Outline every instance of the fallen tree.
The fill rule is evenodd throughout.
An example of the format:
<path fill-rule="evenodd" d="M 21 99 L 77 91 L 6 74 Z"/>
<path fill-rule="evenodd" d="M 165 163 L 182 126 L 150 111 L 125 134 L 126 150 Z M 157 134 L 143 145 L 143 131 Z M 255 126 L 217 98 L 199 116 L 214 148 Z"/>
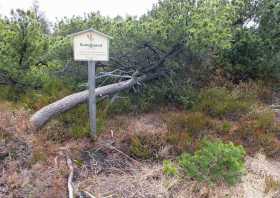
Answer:
<path fill-rule="evenodd" d="M 151 51 L 158 57 L 159 57 L 157 62 L 147 67 L 141 68 L 136 68 L 136 69 L 129 80 L 122 81 L 104 86 L 96 88 L 95 93 L 97 97 L 101 97 L 111 95 L 121 91 L 126 90 L 130 88 L 139 83 L 154 79 L 160 77 L 167 71 L 162 67 L 167 59 L 178 54 L 182 51 L 184 47 L 184 43 L 180 43 L 173 46 L 171 50 L 165 54 L 160 57 L 158 53 L 154 48 L 147 44 L 144 45 Z M 40 128 L 46 123 L 53 117 L 59 114 L 67 111 L 82 103 L 86 102 L 89 94 L 88 89 L 65 97 L 61 99 L 42 108 L 33 114 L 30 120 L 32 126 L 36 129 Z M 111 73 L 109 72 L 108 76 L 111 76 Z M 118 65 L 120 62 L 118 59 Z M 118 69 L 121 69 L 120 65 Z M 102 76 L 107 76 L 106 74 Z"/>

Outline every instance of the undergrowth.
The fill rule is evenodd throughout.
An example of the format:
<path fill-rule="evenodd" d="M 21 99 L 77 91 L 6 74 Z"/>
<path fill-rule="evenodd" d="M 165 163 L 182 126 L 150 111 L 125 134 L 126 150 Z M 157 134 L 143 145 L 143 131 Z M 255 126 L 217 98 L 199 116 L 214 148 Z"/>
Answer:
<path fill-rule="evenodd" d="M 239 118 L 240 116 L 249 112 L 252 105 L 254 105 L 257 101 L 256 96 L 252 94 L 241 92 L 237 89 L 230 90 L 223 87 L 212 87 L 214 88 L 205 89 L 200 92 L 198 101 L 194 106 L 193 110 L 198 111 L 204 112 L 212 117 L 216 117 L 221 118 L 226 117 L 234 119 Z"/>
<path fill-rule="evenodd" d="M 238 182 L 245 171 L 244 156 L 245 158 L 245 151 L 242 146 L 236 146 L 231 143 L 226 144 L 220 141 L 214 141 L 204 140 L 200 148 L 192 155 L 188 153 L 184 153 L 180 156 L 179 161 L 180 166 L 184 169 L 189 176 L 195 178 L 200 181 L 205 181 L 209 183 L 217 183 L 223 181 L 231 185 L 232 185 Z"/>

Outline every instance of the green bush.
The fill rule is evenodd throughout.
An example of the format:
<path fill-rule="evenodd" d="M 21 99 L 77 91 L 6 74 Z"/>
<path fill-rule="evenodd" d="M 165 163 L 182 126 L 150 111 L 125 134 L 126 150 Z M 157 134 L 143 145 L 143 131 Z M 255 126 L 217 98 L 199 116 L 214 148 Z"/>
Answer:
<path fill-rule="evenodd" d="M 107 101 L 107 105 L 106 110 L 108 114 L 108 115 L 113 114 L 127 113 L 131 111 L 132 109 L 132 103 L 130 97 L 125 97 L 123 98 L 117 99 L 117 101 L 111 102 Z"/>
<path fill-rule="evenodd" d="M 60 116 L 59 118 L 62 122 L 65 128 L 69 130 L 70 134 L 70 136 L 77 138 L 82 138 L 90 135 L 90 131 L 88 107 L 87 104 L 83 104 L 61 115 Z M 97 111 L 97 118 L 96 122 L 97 126 L 97 133 L 101 133 L 104 128 L 105 128 L 106 122 L 106 117 L 105 113 L 101 111 Z M 97 109 L 99 109 L 98 106 Z"/>
<path fill-rule="evenodd" d="M 177 173 L 177 169 L 175 165 L 169 160 L 164 160 L 163 163 L 163 173 L 168 176 L 175 176 Z"/>
<path fill-rule="evenodd" d="M 186 119 L 186 124 L 188 132 L 190 132 L 192 134 L 196 134 L 203 131 L 203 130 L 207 129 L 211 126 L 211 122 L 207 116 L 206 116 L 202 113 L 199 112 L 189 113 Z"/>
<path fill-rule="evenodd" d="M 173 132 L 179 133 L 184 132 L 188 131 L 187 130 L 188 125 L 187 120 L 187 114 L 185 113 L 168 113 L 164 115 L 163 119 L 165 120 L 167 127 L 168 131 Z"/>
<path fill-rule="evenodd" d="M 224 181 L 229 184 L 233 185 L 239 181 L 245 170 L 244 159 L 245 155 L 245 151 L 242 146 L 236 146 L 232 143 L 226 144 L 219 141 L 213 141 L 204 140 L 200 149 L 198 150 L 192 155 L 188 153 L 185 153 L 180 156 L 179 163 L 181 167 L 185 170 L 188 175 L 197 179 L 197 180 L 204 181 L 211 183 L 213 182 L 218 183 L 216 182 Z"/>
<path fill-rule="evenodd" d="M 249 112 L 251 106 L 256 102 L 255 98 L 249 95 L 242 93 L 237 90 L 229 90 L 223 87 L 222 88 L 216 87 L 208 89 L 206 89 L 202 90 L 199 96 L 198 102 L 194 106 L 194 110 L 201 111 L 206 113 L 211 116 L 215 117 L 232 116 L 238 116 L 242 114 L 242 113 L 246 113 Z"/>
<path fill-rule="evenodd" d="M 144 142 L 144 139 L 138 136 L 135 136 L 131 138 L 130 153 L 136 157 L 144 159 L 147 159 L 151 157 L 152 155 L 151 150 L 150 150 L 148 145 Z"/>
<path fill-rule="evenodd" d="M 232 127 L 231 123 L 227 121 L 223 122 L 222 126 L 220 128 L 221 132 L 226 133 L 228 133 Z"/>
<path fill-rule="evenodd" d="M 167 126 L 169 132 L 179 133 L 183 132 L 186 133 L 190 133 L 190 135 L 195 135 L 200 134 L 205 130 L 206 130 L 211 127 L 211 120 L 204 114 L 200 112 L 193 112 L 189 113 L 171 113 L 166 115 L 164 119 L 165 119 Z"/>
<path fill-rule="evenodd" d="M 256 127 L 259 128 L 265 129 L 267 130 L 271 129 L 272 131 L 274 127 L 275 116 L 275 113 L 274 112 L 270 110 L 267 110 L 263 112 L 256 115 Z"/>
<path fill-rule="evenodd" d="M 132 136 L 128 136 L 126 140 L 129 146 L 129 150 L 130 154 L 137 158 L 144 159 L 152 159 L 157 160 L 155 159 L 160 159 L 161 157 L 159 153 L 166 144 L 166 141 L 165 134 L 159 134 L 143 133 L 143 131 L 140 135 L 140 133 L 133 134 Z"/>

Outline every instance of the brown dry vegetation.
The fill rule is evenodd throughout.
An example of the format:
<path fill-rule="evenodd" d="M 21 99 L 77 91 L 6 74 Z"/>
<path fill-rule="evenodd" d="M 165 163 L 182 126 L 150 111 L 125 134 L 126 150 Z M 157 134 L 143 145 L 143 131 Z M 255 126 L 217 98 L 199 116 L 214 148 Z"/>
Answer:
<path fill-rule="evenodd" d="M 89 192 L 96 197 L 215 197 L 249 197 L 278 197 L 277 192 L 279 188 L 280 176 L 278 172 L 280 165 L 279 160 L 280 148 L 279 144 L 280 130 L 280 124 L 277 120 L 277 115 L 266 105 L 261 100 L 267 92 L 262 90 L 257 95 L 259 99 L 236 119 L 232 119 L 232 113 L 222 118 L 206 110 L 189 112 L 171 108 L 163 108 L 159 111 L 136 115 L 132 114 L 113 116 L 109 119 L 104 130 L 95 142 L 87 138 L 73 138 L 59 120 L 54 120 L 41 130 L 36 132 L 31 129 L 28 124 L 29 113 L 25 110 L 9 103 L 1 101 L 0 112 L 0 197 L 67 197 L 67 179 L 70 172 L 66 162 L 66 157 L 70 158 L 74 165 L 74 188 L 77 196 L 86 197 L 85 191 Z M 249 155 L 246 159 L 247 174 L 242 179 L 241 183 L 233 187 L 221 183 L 214 186 L 195 181 L 181 174 L 182 170 L 178 168 L 179 173 L 172 177 L 163 174 L 162 159 L 174 159 L 183 152 L 194 152 L 199 145 L 201 140 L 206 137 L 211 139 L 220 138 L 227 142 L 231 141 L 243 145 Z M 238 91 L 242 93 L 254 85 L 242 85 L 232 93 L 239 95 Z M 230 100 L 226 101 L 229 106 L 239 104 Z M 209 103 L 219 110 L 224 111 L 217 104 Z M 260 153 L 264 153 L 271 159 L 267 159 Z"/>

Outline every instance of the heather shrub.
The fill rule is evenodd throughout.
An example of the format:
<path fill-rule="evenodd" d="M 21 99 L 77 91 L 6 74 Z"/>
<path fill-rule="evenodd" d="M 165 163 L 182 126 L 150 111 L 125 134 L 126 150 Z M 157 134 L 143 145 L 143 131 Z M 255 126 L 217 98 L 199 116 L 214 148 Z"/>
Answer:
<path fill-rule="evenodd" d="M 131 155 L 137 158 L 144 159 L 159 159 L 160 157 L 159 153 L 162 148 L 166 145 L 166 138 L 164 134 L 136 134 L 128 138 L 129 151 Z"/>
<path fill-rule="evenodd" d="M 200 111 L 204 112 L 213 117 L 217 117 L 221 118 L 225 116 L 230 116 L 233 118 L 238 117 L 243 114 L 249 112 L 250 108 L 256 101 L 252 96 L 243 94 L 238 91 L 234 90 L 229 90 L 223 87 L 221 88 L 217 87 L 213 87 L 215 88 L 203 89 L 200 94 L 199 98 L 193 109 L 197 111 Z"/>
<path fill-rule="evenodd" d="M 151 157 L 152 155 L 152 154 L 148 146 L 145 142 L 146 141 L 138 136 L 135 136 L 131 138 L 130 153 L 134 156 L 138 158 L 147 159 Z"/>
<path fill-rule="evenodd" d="M 189 132 L 194 135 L 208 129 L 210 126 L 211 128 L 211 120 L 206 116 L 202 113 L 199 112 L 189 113 L 186 119 L 186 124 L 188 132 Z"/>
<path fill-rule="evenodd" d="M 87 104 L 83 104 L 59 116 L 60 121 L 62 122 L 64 127 L 70 132 L 70 136 L 77 138 L 81 138 L 86 137 L 90 135 L 90 131 L 89 118 L 88 108 Z M 99 110 L 101 108 L 97 108 L 97 114 L 96 120 L 97 128 L 97 133 L 101 133 L 104 128 L 105 128 L 106 122 L 106 115 L 103 111 Z"/>

